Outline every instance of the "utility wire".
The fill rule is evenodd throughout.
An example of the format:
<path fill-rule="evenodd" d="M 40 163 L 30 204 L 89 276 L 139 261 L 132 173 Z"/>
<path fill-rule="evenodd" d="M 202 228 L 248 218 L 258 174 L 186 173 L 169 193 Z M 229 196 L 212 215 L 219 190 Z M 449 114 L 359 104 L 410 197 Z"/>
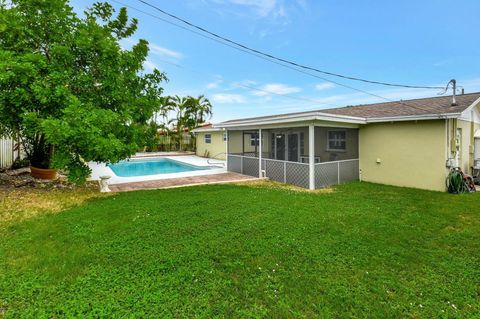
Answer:
<path fill-rule="evenodd" d="M 345 79 L 386 86 L 407 88 L 424 89 L 444 89 L 444 87 L 430 86 L 420 86 L 399 84 L 376 81 L 359 78 L 326 71 L 313 67 L 308 66 L 292 61 L 282 58 L 273 55 L 247 46 L 238 42 L 225 37 L 192 23 L 143 0 L 137 0 L 140 2 L 166 15 L 187 25 L 210 35 L 221 40 L 255 53 L 284 63 L 292 65 L 296 67 L 313 71 L 327 75 L 333 76 Z"/>
<path fill-rule="evenodd" d="M 359 92 L 384 100 L 388 102 L 395 102 L 411 108 L 417 109 L 423 111 L 429 111 L 417 106 L 410 105 L 402 101 L 397 101 L 357 88 L 311 73 L 288 64 L 282 63 L 276 60 L 271 59 L 265 56 L 234 45 L 223 41 L 217 37 L 209 36 L 205 34 L 191 29 L 158 16 L 132 6 L 126 4 L 116 0 L 110 0 L 116 3 L 151 17 L 166 23 L 180 28 L 203 37 L 209 39 L 237 50 L 257 57 L 284 67 L 309 76 L 320 79 L 324 81 L 332 83 L 337 85 L 343 87 Z M 445 87 L 437 87 L 443 89 Z"/>
<path fill-rule="evenodd" d="M 315 103 L 306 106 L 317 105 L 323 105 L 333 107 L 339 107 L 341 106 L 329 103 L 300 96 L 298 96 L 286 93 L 280 93 L 249 85 L 236 81 L 229 80 L 222 77 L 221 81 L 229 83 L 234 86 L 241 87 L 247 89 L 265 93 L 291 99 L 305 101 Z M 157 59 L 157 60 L 174 66 L 202 76 L 213 76 L 209 74 L 195 70 L 192 68 L 188 68 L 182 65 L 175 63 L 162 59 Z"/>

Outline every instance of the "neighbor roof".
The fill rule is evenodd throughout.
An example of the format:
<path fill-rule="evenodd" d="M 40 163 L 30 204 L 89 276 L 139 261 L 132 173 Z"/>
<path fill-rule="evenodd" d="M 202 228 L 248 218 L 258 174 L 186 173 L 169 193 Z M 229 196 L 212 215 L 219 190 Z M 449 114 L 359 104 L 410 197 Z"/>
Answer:
<path fill-rule="evenodd" d="M 215 127 L 210 123 L 206 123 L 192 130 L 193 133 L 208 132 L 220 131 L 223 129 Z"/>
<path fill-rule="evenodd" d="M 220 123 L 214 127 L 252 126 L 250 125 L 268 124 L 310 120 L 319 120 L 334 121 L 350 123 L 364 124 L 372 122 L 399 121 L 421 119 L 430 119 L 458 117 L 461 113 L 480 99 L 480 92 L 475 93 L 465 94 L 456 96 L 456 105 L 452 105 L 452 96 L 442 96 L 382 103 L 369 104 L 302 112 L 247 118 L 232 120 Z"/>

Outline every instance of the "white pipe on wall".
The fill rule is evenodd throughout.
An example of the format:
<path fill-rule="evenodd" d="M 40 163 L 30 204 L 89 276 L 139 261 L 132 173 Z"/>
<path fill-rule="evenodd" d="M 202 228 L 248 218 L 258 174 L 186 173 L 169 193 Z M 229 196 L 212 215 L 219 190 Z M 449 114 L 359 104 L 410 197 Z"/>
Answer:
<path fill-rule="evenodd" d="M 312 123 L 309 126 L 309 189 L 314 190 L 315 188 L 315 135 L 315 127 Z"/>
<path fill-rule="evenodd" d="M 262 178 L 262 144 L 262 130 L 260 127 L 259 132 L 258 138 L 259 150 L 259 178 Z"/>

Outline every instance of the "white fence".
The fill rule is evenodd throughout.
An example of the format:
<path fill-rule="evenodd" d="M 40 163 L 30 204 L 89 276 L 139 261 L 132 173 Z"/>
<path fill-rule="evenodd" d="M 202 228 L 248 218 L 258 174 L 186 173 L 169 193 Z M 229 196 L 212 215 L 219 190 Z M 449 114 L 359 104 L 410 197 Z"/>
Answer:
<path fill-rule="evenodd" d="M 315 164 L 315 188 L 321 188 L 356 180 L 359 180 L 359 160 L 356 159 L 319 163 Z M 262 170 L 267 178 L 280 182 L 294 185 L 305 188 L 309 188 L 309 164 L 304 163 L 267 159 L 262 159 Z M 228 156 L 228 171 L 236 172 L 242 174 L 257 177 L 259 176 L 259 161 L 258 157 L 245 156 L 230 154 Z"/>
<path fill-rule="evenodd" d="M 9 167 L 13 164 L 14 158 L 14 144 L 13 140 L 0 138 L 0 169 Z"/>

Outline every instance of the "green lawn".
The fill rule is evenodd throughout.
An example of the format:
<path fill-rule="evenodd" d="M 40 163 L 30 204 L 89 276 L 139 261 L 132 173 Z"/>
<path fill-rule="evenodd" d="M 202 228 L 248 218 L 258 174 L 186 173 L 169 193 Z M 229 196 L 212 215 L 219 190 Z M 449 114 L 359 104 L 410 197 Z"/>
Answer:
<path fill-rule="evenodd" d="M 0 317 L 102 317 L 261 318 L 480 318 L 480 194 L 460 196 L 364 183 L 353 183 L 335 188 L 333 192 L 301 192 L 269 186 L 217 185 L 165 190 L 130 192 L 92 200 L 59 213 L 42 215 L 11 223 L 0 229 Z"/>

